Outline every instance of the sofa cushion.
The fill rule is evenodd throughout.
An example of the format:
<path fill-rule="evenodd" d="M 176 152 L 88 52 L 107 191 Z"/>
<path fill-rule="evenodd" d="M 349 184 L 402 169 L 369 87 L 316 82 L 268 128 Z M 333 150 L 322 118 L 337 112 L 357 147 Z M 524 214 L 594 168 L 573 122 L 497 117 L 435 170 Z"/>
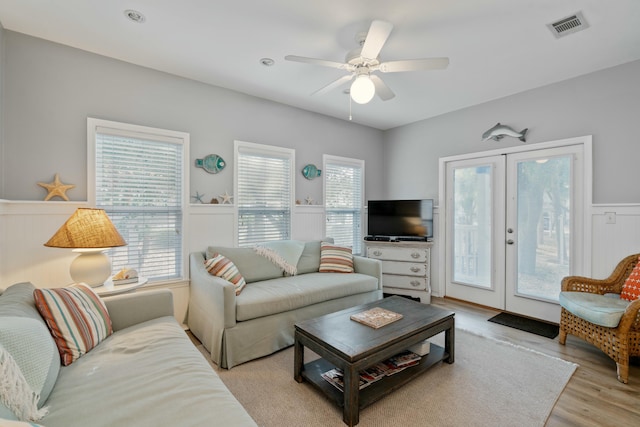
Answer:
<path fill-rule="evenodd" d="M 320 264 L 320 251 L 321 241 L 312 241 L 306 242 L 303 251 L 297 264 L 297 274 L 303 274 L 315 272 L 318 272 Z"/>
<path fill-rule="evenodd" d="M 235 292 L 238 296 L 246 285 L 246 282 L 243 276 L 242 276 L 233 262 L 221 254 L 216 254 L 211 258 L 205 260 L 205 267 L 208 272 L 213 275 L 221 278 L 235 285 Z"/>
<path fill-rule="evenodd" d="M 38 406 L 43 406 L 55 384 L 60 368 L 60 357 L 57 351 L 55 343 L 43 319 L 35 306 L 33 295 L 35 286 L 27 282 L 12 285 L 6 289 L 0 297 L 0 330 L 5 330 L 1 333 L 0 344 L 4 344 L 7 349 L 12 348 L 21 354 L 14 353 L 14 350 L 9 350 L 20 365 L 23 363 L 22 354 L 32 354 L 36 357 L 28 363 L 36 363 L 39 369 L 46 370 L 44 381 L 41 377 L 30 379 L 35 383 L 40 384 L 33 389 L 40 395 Z M 25 339 L 15 340 L 11 346 L 6 342 L 14 337 L 9 329 L 4 328 L 9 324 L 19 324 L 18 329 L 28 333 Z M 25 377 L 29 377 L 30 373 L 25 373 Z M 48 358 L 43 357 L 48 354 Z"/>
<path fill-rule="evenodd" d="M 325 273 L 329 272 L 342 273 L 353 273 L 354 271 L 352 250 L 349 248 L 337 246 L 326 242 L 322 242 L 321 247 L 321 251 L 319 271 Z"/>
<path fill-rule="evenodd" d="M 636 264 L 629 277 L 628 277 L 623 285 L 622 290 L 620 296 L 623 300 L 633 301 L 640 298 L 640 261 L 636 263 Z"/>
<path fill-rule="evenodd" d="M 286 275 L 297 275 L 297 264 L 303 251 L 305 246 L 304 242 L 291 240 L 282 240 L 280 241 L 272 241 L 261 244 L 255 247 L 254 249 L 256 253 L 268 259 L 280 268 L 281 268 Z"/>
<path fill-rule="evenodd" d="M 9 420 L 2 418 L 0 418 L 0 426 L 5 427 L 43 427 L 38 424 L 35 424 L 30 422 L 26 422 L 13 420 Z"/>
<path fill-rule="evenodd" d="M 116 332 L 87 354 L 72 364 L 62 368 L 57 384 L 49 399 L 50 413 L 39 422 L 48 427 L 72 427 L 89 425 L 93 427 L 132 426 L 174 426 L 187 427 L 219 425 L 227 427 L 252 426 L 256 425 L 225 386 L 215 372 L 172 316 L 165 316 L 134 325 Z"/>
<path fill-rule="evenodd" d="M 340 273 L 310 273 L 294 276 L 257 282 L 246 288 L 236 300 L 236 321 L 243 321 L 288 311 L 338 298 L 378 290 L 378 280 L 374 277 L 357 273 L 347 275 Z"/>
<path fill-rule="evenodd" d="M 238 269 L 247 283 L 276 278 L 283 275 L 282 270 L 277 266 L 267 259 L 257 254 L 253 248 L 237 248 L 214 246 L 209 246 L 205 255 L 207 259 L 212 258 L 217 253 L 226 257 L 232 261 Z"/>
<path fill-rule="evenodd" d="M 561 292 L 559 298 L 560 305 L 568 311 L 581 318 L 592 323 L 605 327 L 617 327 L 630 301 L 617 298 L 613 298 L 597 294 L 582 292 Z"/>
<path fill-rule="evenodd" d="M 34 297 L 37 308 L 46 322 L 49 329 L 55 340 L 63 365 L 69 365 L 96 346 L 113 332 L 111 321 L 106 307 L 98 295 L 85 284 L 79 283 L 66 288 L 38 289 L 34 290 Z"/>

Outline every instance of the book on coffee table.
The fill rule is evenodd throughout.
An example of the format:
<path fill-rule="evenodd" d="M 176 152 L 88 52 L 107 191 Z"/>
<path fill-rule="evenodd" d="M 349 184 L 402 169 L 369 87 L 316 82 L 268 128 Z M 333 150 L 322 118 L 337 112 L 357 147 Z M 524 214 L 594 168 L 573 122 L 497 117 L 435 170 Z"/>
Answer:
<path fill-rule="evenodd" d="M 350 316 L 351 319 L 358 322 L 376 329 L 401 319 L 404 315 L 379 307 L 375 307 L 370 309 Z"/>

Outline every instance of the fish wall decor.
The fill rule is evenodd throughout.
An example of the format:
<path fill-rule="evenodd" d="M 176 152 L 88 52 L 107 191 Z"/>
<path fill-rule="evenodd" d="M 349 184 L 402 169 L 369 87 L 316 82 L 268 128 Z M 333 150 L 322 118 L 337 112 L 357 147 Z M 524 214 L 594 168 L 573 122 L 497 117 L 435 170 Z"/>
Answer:
<path fill-rule="evenodd" d="M 496 125 L 488 130 L 482 134 L 482 142 L 486 142 L 490 139 L 497 141 L 501 140 L 504 136 L 508 136 L 518 138 L 521 142 L 526 142 L 525 138 L 528 128 L 523 129 L 520 133 L 516 131 L 510 127 L 497 123 Z"/>

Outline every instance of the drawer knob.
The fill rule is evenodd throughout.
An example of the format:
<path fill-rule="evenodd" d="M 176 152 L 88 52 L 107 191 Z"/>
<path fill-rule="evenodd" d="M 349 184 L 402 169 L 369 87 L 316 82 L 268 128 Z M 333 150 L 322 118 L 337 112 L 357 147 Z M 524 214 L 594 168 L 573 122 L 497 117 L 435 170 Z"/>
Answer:
<path fill-rule="evenodd" d="M 418 281 L 414 281 L 416 280 L 412 281 L 411 280 L 410 284 L 415 287 L 419 287 L 420 286 L 420 282 Z"/>
<path fill-rule="evenodd" d="M 382 252 L 378 250 L 374 250 L 376 251 L 373 251 L 373 255 L 377 256 L 381 256 L 382 254 Z"/>
<path fill-rule="evenodd" d="M 412 254 L 411 252 L 411 257 L 415 259 L 419 258 L 420 256 L 421 255 L 417 252 L 413 252 Z"/>
<path fill-rule="evenodd" d="M 410 268 L 411 271 L 415 273 L 419 272 L 421 269 L 417 267 L 414 266 Z"/>

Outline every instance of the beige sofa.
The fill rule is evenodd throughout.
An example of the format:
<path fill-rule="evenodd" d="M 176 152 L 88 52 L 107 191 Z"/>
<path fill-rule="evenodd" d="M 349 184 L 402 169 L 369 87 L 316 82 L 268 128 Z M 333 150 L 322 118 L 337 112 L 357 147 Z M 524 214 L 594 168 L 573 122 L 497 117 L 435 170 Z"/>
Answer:
<path fill-rule="evenodd" d="M 23 366 L 29 365 L 29 358 L 38 359 L 48 352 L 54 356 L 38 365 L 50 365 L 49 369 L 36 369 L 35 373 L 24 372 L 27 382 L 41 385 L 39 408 L 46 405 L 50 412 L 37 423 L 46 427 L 63 427 L 86 426 L 99 427 L 126 426 L 130 427 L 147 426 L 257 426 L 226 387 L 174 318 L 172 296 L 169 290 L 148 291 L 111 297 L 104 300 L 113 324 L 114 333 L 68 366 L 60 366 L 60 359 L 46 324 L 35 307 L 33 295 L 34 286 L 28 282 L 8 287 L 0 296 L 0 345 L 13 351 L 12 358 L 22 361 Z M 15 420 L 16 416 L 0 401 L 0 426 L 4 420 Z M 19 333 L 26 337 L 39 339 L 20 339 Z M 41 378 L 33 378 L 38 375 L 47 375 Z"/>
<path fill-rule="evenodd" d="M 295 323 L 304 320 L 365 303 L 371 302 L 382 298 L 381 263 L 377 260 L 354 256 L 354 273 L 319 273 L 321 241 L 303 242 L 304 248 L 297 262 L 297 274 L 293 276 L 284 276 L 282 269 L 250 248 L 209 247 L 206 252 L 195 252 L 190 255 L 190 296 L 188 314 L 188 324 L 191 331 L 211 354 L 211 358 L 219 367 L 228 368 L 267 355 L 293 344 Z M 203 262 L 215 253 L 219 253 L 232 260 L 247 281 L 247 285 L 237 297 L 234 286 L 229 282 L 208 273 Z"/>

